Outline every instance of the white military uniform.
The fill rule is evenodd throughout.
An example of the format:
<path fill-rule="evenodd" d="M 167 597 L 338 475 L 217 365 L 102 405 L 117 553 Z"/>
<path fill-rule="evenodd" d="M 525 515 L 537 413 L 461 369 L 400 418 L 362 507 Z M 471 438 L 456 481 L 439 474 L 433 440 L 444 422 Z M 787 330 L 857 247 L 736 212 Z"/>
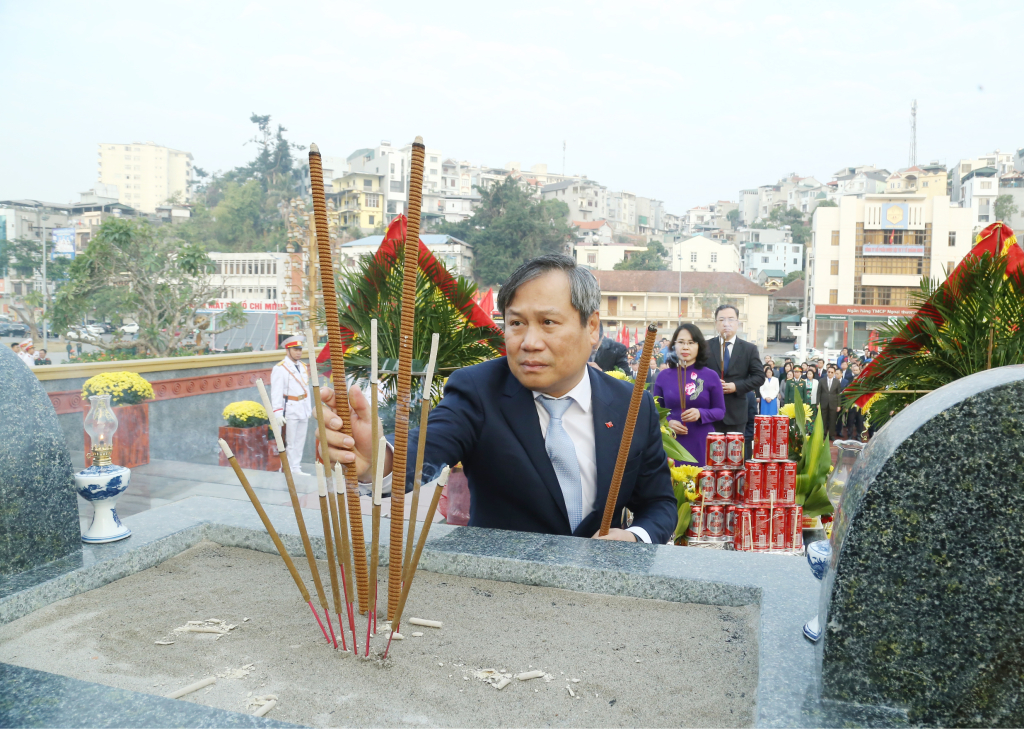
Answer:
<path fill-rule="evenodd" d="M 279 419 L 283 418 L 286 425 L 285 441 L 288 460 L 293 473 L 299 473 L 307 433 L 308 423 L 312 413 L 312 405 L 307 366 L 302 360 L 294 361 L 288 356 L 273 367 L 271 377 L 271 401 L 275 416 Z"/>
<path fill-rule="evenodd" d="M 20 359 L 30 368 L 34 368 L 36 365 L 35 359 L 33 354 L 28 353 L 21 349 L 17 354 Z M 33 343 L 29 340 L 28 340 L 21 343 L 22 348 Z"/>

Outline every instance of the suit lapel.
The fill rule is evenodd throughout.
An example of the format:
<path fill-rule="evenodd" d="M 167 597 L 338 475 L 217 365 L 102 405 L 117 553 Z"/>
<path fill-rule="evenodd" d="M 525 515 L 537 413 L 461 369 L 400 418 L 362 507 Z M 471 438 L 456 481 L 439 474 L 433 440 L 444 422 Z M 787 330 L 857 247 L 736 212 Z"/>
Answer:
<path fill-rule="evenodd" d="M 510 372 L 501 404 L 501 409 L 512 431 L 523 447 L 532 465 L 559 508 L 568 533 L 569 521 L 567 510 L 562 492 L 546 449 L 532 392 L 523 387 Z"/>
<path fill-rule="evenodd" d="M 595 512 L 603 513 L 609 492 L 610 484 L 622 437 L 626 415 L 628 410 L 628 403 L 618 404 L 607 382 L 596 373 L 591 373 L 592 399 L 592 411 L 594 422 L 596 466 L 596 493 L 594 507 Z"/>

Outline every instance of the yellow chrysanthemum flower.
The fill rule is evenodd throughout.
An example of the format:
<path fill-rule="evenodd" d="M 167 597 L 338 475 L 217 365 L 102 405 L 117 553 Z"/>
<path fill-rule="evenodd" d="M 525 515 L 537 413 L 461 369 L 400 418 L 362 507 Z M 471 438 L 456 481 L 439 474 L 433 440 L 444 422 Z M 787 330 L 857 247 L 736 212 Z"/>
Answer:
<path fill-rule="evenodd" d="M 111 395 L 111 405 L 115 406 L 122 405 L 136 404 L 155 397 L 153 389 L 150 383 L 136 373 L 124 371 L 122 372 L 102 373 L 89 379 L 83 384 L 82 399 L 86 400 L 89 396 L 105 394 Z"/>
<path fill-rule="evenodd" d="M 617 370 L 613 370 L 611 371 L 606 371 L 606 374 L 616 379 L 624 381 L 631 381 L 630 377 L 621 371 Z"/>

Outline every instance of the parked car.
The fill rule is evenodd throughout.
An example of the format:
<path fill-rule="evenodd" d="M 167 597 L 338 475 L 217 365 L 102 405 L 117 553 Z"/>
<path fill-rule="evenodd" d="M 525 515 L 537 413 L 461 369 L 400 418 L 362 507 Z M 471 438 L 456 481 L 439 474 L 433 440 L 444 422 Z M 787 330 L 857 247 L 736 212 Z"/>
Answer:
<path fill-rule="evenodd" d="M 99 322 L 97 323 L 93 323 L 101 329 L 103 334 L 109 334 L 115 332 L 115 327 L 111 323 L 107 322 Z"/>
<path fill-rule="evenodd" d="M 65 339 L 74 341 L 75 340 L 87 341 L 97 339 L 99 338 L 99 334 L 92 331 L 86 327 L 80 326 L 74 326 L 65 334 Z"/>
<path fill-rule="evenodd" d="M 139 325 L 133 322 L 131 323 L 126 323 L 119 328 L 120 331 L 126 334 L 137 334 L 139 330 Z"/>
<path fill-rule="evenodd" d="M 24 337 L 28 335 L 29 329 L 27 325 L 20 323 L 6 321 L 4 322 L 0 322 L 0 336 L 9 337 Z"/>

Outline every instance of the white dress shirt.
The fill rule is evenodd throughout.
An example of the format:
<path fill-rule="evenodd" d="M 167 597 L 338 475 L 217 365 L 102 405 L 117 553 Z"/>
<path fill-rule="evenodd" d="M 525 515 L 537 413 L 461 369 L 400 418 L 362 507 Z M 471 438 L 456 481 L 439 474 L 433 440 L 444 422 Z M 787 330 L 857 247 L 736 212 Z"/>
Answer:
<path fill-rule="evenodd" d="M 568 398 L 574 401 L 566 410 L 562 418 L 562 424 L 574 444 L 580 471 L 580 476 L 582 491 L 582 513 L 584 520 L 595 508 L 597 492 L 596 448 L 593 416 L 591 412 L 592 402 L 592 392 L 589 373 L 585 371 L 580 382 L 561 398 Z M 546 438 L 550 415 L 538 400 L 542 394 L 534 391 L 535 406 L 538 416 L 542 434 Z M 649 534 L 642 527 L 634 526 L 626 529 L 632 532 L 643 542 L 652 543 Z M 605 505 L 601 505 L 602 512 Z"/>

